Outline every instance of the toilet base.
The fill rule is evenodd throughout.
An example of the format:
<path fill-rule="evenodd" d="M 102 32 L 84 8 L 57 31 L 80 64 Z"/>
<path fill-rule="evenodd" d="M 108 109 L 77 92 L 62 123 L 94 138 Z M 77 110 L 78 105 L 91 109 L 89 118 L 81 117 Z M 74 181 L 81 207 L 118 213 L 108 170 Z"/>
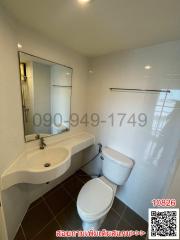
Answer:
<path fill-rule="evenodd" d="M 83 221 L 82 226 L 84 231 L 93 230 L 99 230 L 99 229 L 104 221 L 107 215 L 107 213 L 105 216 L 100 219 L 93 221 L 89 222 L 87 221 Z"/>

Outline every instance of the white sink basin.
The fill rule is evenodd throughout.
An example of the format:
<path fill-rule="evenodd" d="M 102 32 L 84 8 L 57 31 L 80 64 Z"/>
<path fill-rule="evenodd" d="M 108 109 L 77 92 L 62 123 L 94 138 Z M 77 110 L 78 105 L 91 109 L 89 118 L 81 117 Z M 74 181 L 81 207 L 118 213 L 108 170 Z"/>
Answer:
<path fill-rule="evenodd" d="M 70 137 L 67 137 L 62 140 L 55 142 L 48 143 L 46 148 L 42 150 L 38 149 L 24 150 L 21 155 L 19 155 L 11 165 L 5 171 L 1 176 L 0 181 L 1 179 L 1 189 L 4 190 L 16 184 L 22 183 L 39 184 L 45 183 L 53 180 L 61 176 L 68 170 L 71 165 L 71 156 L 94 144 L 95 140 L 94 136 L 85 132 L 83 132 Z"/>
<path fill-rule="evenodd" d="M 28 167 L 29 171 L 40 172 L 46 172 L 54 169 L 63 165 L 70 157 L 70 153 L 66 148 L 62 148 L 51 148 L 49 149 L 47 148 L 43 150 L 39 150 L 31 154 L 28 154 L 27 156 L 27 160 L 28 162 L 26 166 Z"/>
<path fill-rule="evenodd" d="M 70 166 L 71 160 L 71 154 L 69 150 L 65 148 L 61 147 L 57 148 L 47 148 L 43 150 L 38 150 L 30 154 L 27 154 L 27 158 L 25 166 L 28 170 L 28 174 L 29 178 L 28 178 L 27 182 L 30 183 L 38 184 L 50 181 L 60 176 L 66 172 Z"/>
<path fill-rule="evenodd" d="M 71 151 L 63 147 L 58 147 L 56 148 L 46 148 L 43 150 L 37 150 L 30 153 L 27 153 L 21 156 L 18 160 L 15 165 L 10 168 L 8 172 L 6 172 L 6 181 L 9 185 L 13 185 L 19 183 L 23 183 L 40 184 L 48 182 L 53 180 L 59 177 L 65 173 L 67 171 L 71 164 Z"/>

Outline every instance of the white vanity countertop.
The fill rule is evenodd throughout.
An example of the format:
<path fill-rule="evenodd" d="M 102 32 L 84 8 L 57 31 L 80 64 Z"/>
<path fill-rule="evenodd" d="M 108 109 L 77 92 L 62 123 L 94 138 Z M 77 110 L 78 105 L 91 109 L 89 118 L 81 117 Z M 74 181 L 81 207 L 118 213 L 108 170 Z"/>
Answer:
<path fill-rule="evenodd" d="M 71 156 L 81 151 L 95 143 L 95 137 L 91 134 L 87 132 L 82 132 L 65 136 L 61 136 L 59 140 L 58 139 L 54 140 L 50 138 L 44 139 L 48 146 L 43 150 L 39 150 L 39 147 L 37 147 L 37 141 L 36 143 L 36 147 L 30 149 L 26 149 L 23 153 L 18 156 L 8 169 L 7 168 L 1 177 L 1 189 L 4 190 L 16 184 L 21 183 L 26 183 L 39 184 L 53 180 L 65 173 L 71 165 Z M 62 159 L 59 163 L 55 163 L 56 157 L 58 159 L 61 154 L 61 149 L 64 154 L 64 149 L 68 151 L 63 161 Z M 41 167 L 40 163 L 43 166 L 45 159 L 52 159 L 52 164 L 49 168 Z"/>
<path fill-rule="evenodd" d="M 95 142 L 95 137 L 93 135 L 86 132 L 82 132 L 82 133 L 75 135 L 71 136 L 64 140 L 62 140 L 54 144 L 50 144 L 49 147 L 57 148 L 58 147 L 63 147 L 67 148 L 71 151 L 71 155 L 72 155 L 79 152 L 84 149 L 94 144 Z"/>

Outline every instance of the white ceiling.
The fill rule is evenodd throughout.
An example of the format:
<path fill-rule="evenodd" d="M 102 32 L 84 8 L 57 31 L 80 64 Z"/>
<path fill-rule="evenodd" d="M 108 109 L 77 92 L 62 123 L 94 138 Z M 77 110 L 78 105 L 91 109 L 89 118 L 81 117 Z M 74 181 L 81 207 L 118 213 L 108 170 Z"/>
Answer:
<path fill-rule="evenodd" d="M 32 28 L 73 49 L 87 56 L 96 56 L 124 49 L 142 47 L 154 44 L 172 40 L 180 39 L 180 0 L 94 0 L 89 4 L 83 6 L 79 4 L 78 0 L 0 0 L 10 13 L 15 18 L 26 26 Z"/>

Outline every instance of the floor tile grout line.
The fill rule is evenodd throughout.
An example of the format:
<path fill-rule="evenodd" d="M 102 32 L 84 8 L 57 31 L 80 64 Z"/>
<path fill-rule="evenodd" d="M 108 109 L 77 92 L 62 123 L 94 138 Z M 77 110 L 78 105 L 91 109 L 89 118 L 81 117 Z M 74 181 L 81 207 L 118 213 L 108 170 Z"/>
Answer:
<path fill-rule="evenodd" d="M 34 206 L 30 209 L 27 211 L 31 211 L 34 207 L 36 207 L 43 202 L 46 206 L 50 212 L 52 216 L 52 218 L 40 231 L 36 234 L 35 235 L 31 240 L 33 240 L 39 233 L 43 231 L 46 227 L 47 226 L 51 223 L 51 221 L 55 220 L 56 217 L 51 209 L 45 200 L 45 199 L 43 196 L 39 198 L 41 198 L 41 201 Z M 27 240 L 27 238 L 22 225 L 21 224 L 23 234 L 25 239 L 26 240 Z"/>
<path fill-rule="evenodd" d="M 54 214 L 54 213 L 51 208 L 48 204 L 43 196 L 42 197 L 42 201 L 44 202 L 48 209 L 51 213 L 53 217 L 53 219 L 51 220 L 53 220 L 57 223 L 58 227 L 61 227 L 58 221 L 56 216 L 57 216 L 59 215 L 61 211 L 65 209 L 64 207 L 57 215 Z M 46 225 L 46 227 L 47 227 L 47 226 Z M 57 228 L 57 230 L 58 230 L 58 229 Z M 39 231 L 39 233 L 40 233 L 40 232 Z M 68 240 L 68 239 L 67 238 L 67 240 Z"/>
<path fill-rule="evenodd" d="M 147 224 L 147 221 L 146 221 L 139 215 L 135 212 L 132 210 L 134 209 L 132 209 L 126 205 L 126 204 L 122 202 L 122 204 L 124 204 L 126 209 L 128 209 L 134 212 L 137 216 L 138 218 L 139 216 L 142 220 L 143 221 Z M 113 208 L 113 207 L 112 205 L 113 210 L 117 212 L 118 214 L 119 215 L 120 215 L 117 211 L 117 210 Z M 118 201 L 122 201 L 119 199 L 118 199 L 115 195 L 115 197 Z"/>
<path fill-rule="evenodd" d="M 45 195 L 49 194 L 47 195 L 50 196 L 54 193 L 54 190 L 55 192 L 58 188 L 62 188 L 64 186 L 62 184 L 64 183 L 62 182 L 58 184 L 47 192 L 40 197 L 44 197 L 45 199 Z"/>
<path fill-rule="evenodd" d="M 55 217 L 55 220 L 59 228 L 61 229 L 61 226 L 57 219 L 57 217 Z M 70 239 L 66 237 L 65 239 L 68 240 Z"/>
<path fill-rule="evenodd" d="M 138 229 L 131 224 L 126 218 L 122 219 L 131 227 L 132 227 L 133 230 L 138 230 Z M 143 229 L 139 229 L 141 230 L 145 231 Z M 146 232 L 147 234 L 147 231 Z"/>
<path fill-rule="evenodd" d="M 53 211 L 46 201 L 44 197 L 42 197 L 42 199 L 44 203 L 50 212 L 53 216 L 54 217 L 56 217 Z"/>
<path fill-rule="evenodd" d="M 27 240 L 26 235 L 23 228 L 22 223 L 21 225 L 21 229 L 25 240 Z"/>
<path fill-rule="evenodd" d="M 139 218 L 139 221 L 143 222 L 144 224 L 148 225 L 148 222 L 145 220 L 131 208 L 126 205 L 127 206 L 127 210 L 128 209 L 133 213 L 131 214 L 135 215 L 135 218 Z"/>
<path fill-rule="evenodd" d="M 64 185 L 68 183 L 68 182 L 72 180 L 73 177 L 77 178 L 76 177 L 76 171 L 75 173 L 71 175 L 71 176 L 64 181 L 62 183 L 62 187 L 64 187 Z"/>
<path fill-rule="evenodd" d="M 54 220 L 55 216 L 53 214 L 53 218 L 49 221 L 48 222 L 40 231 L 36 234 L 35 235 L 31 240 L 32 240 L 43 230 L 44 230 L 47 225 L 53 220 Z M 21 223 L 22 230 L 25 240 L 27 240 L 27 238 L 24 230 L 22 225 Z M 33 208 L 28 211 L 30 211 L 36 206 L 37 207 L 40 203 L 45 202 L 43 200 L 43 196 L 42 198 L 41 196 L 42 200 L 40 201 L 41 202 L 32 207 Z"/>
<path fill-rule="evenodd" d="M 49 205 L 48 204 L 45 198 L 43 198 L 43 200 L 49 210 L 53 216 L 54 218 L 58 218 L 56 217 L 59 216 L 64 210 L 68 208 L 73 201 L 71 198 L 71 200 L 68 204 L 55 215 L 53 211 Z"/>
<path fill-rule="evenodd" d="M 64 185 L 62 187 L 65 191 L 72 199 L 72 200 L 76 202 L 77 199 L 70 193 Z M 79 176 L 74 174 L 74 177 L 80 181 L 81 183 L 85 184 L 86 182 L 79 178 Z M 90 180 L 91 180 L 91 179 L 90 178 Z"/>
<path fill-rule="evenodd" d="M 62 215 L 62 212 L 68 208 L 74 201 L 72 199 L 71 202 L 68 203 L 56 216 L 55 214 L 56 219 L 61 213 Z"/>
<path fill-rule="evenodd" d="M 35 235 L 31 240 L 35 239 L 50 223 L 55 220 L 55 216 L 52 211 L 49 207 L 45 200 L 44 199 L 43 195 L 41 198 L 42 198 L 42 201 L 46 206 L 52 215 L 52 219 L 50 221 L 49 220 L 47 224 L 45 224 L 45 226 L 36 234 Z"/>
<path fill-rule="evenodd" d="M 125 206 L 121 214 L 115 209 L 112 207 L 112 210 L 118 214 L 118 216 L 122 217 L 124 214 L 127 208 L 127 206 Z"/>
<path fill-rule="evenodd" d="M 123 210 L 121 215 L 117 213 L 119 212 L 115 211 L 118 215 L 120 217 L 118 223 L 117 221 L 116 229 L 119 223 L 120 223 L 123 218 L 126 211 L 127 207 L 125 207 L 124 210 Z M 114 210 L 114 209 L 113 208 L 113 210 Z"/>
<path fill-rule="evenodd" d="M 53 217 L 51 220 L 52 221 L 50 221 L 43 227 L 44 228 L 39 231 L 41 232 L 38 232 L 32 240 L 40 234 L 51 222 L 55 221 L 57 223 L 58 227 L 61 227 L 57 219 L 57 217 L 66 207 L 70 205 L 70 203 L 64 208 L 56 215 L 55 215 L 50 207 L 43 196 L 42 195 L 42 200 L 46 205 L 48 209 L 51 213 Z M 69 239 L 67 238 L 66 238 L 67 240 Z"/>
<path fill-rule="evenodd" d="M 31 207 L 27 210 L 27 212 L 31 211 L 33 208 L 38 206 L 42 201 L 42 196 L 36 200 L 35 201 L 39 200 L 41 198 L 40 202 Z"/>
<path fill-rule="evenodd" d="M 79 179 L 81 182 L 85 184 L 86 182 L 83 180 L 82 180 L 80 176 L 76 175 L 74 176 Z M 89 180 L 91 180 L 90 178 Z M 84 176 L 85 176 L 85 175 L 84 174 Z M 88 175 L 87 174 L 87 176 L 88 176 Z"/>
<path fill-rule="evenodd" d="M 46 198 L 44 197 L 47 193 L 50 197 L 54 192 L 55 190 L 56 192 L 56 189 L 60 188 L 64 188 L 64 185 L 66 181 L 69 181 L 69 178 L 73 176 L 73 175 L 70 176 L 66 179 L 59 183 L 55 186 L 42 196 L 40 196 Z"/>
<path fill-rule="evenodd" d="M 59 227 L 61 227 L 61 225 L 58 220 L 57 218 L 64 210 L 69 208 L 69 207 L 72 203 L 77 202 L 73 199 L 71 199 L 71 200 L 67 205 L 67 206 L 62 209 L 55 217 L 56 221 L 57 222 Z M 67 227 L 71 230 L 72 230 L 69 224 L 67 224 Z M 64 187 L 63 186 L 63 188 L 64 188 Z M 67 239 L 67 238 L 66 237 L 66 239 Z"/>
<path fill-rule="evenodd" d="M 135 228 L 128 220 L 125 216 L 124 219 L 124 221 L 130 225 L 131 227 Z M 142 218 L 143 223 L 140 224 L 143 225 L 147 225 L 148 227 L 148 223 L 144 220 Z M 130 209 L 131 210 L 128 206 L 127 205 L 127 209 Z M 136 215 L 139 217 L 139 215 L 137 213 Z M 135 216 L 135 218 L 136 218 L 136 217 Z"/>
<path fill-rule="evenodd" d="M 76 229 L 74 229 L 68 224 L 65 226 L 69 228 L 67 229 L 70 231 L 76 231 Z M 61 228 L 60 222 L 59 225 Z M 78 228 L 77 231 L 79 230 Z M 58 221 L 58 220 L 57 219 L 57 221 Z"/>
<path fill-rule="evenodd" d="M 74 199 L 73 195 L 71 195 L 71 193 L 67 190 L 65 186 L 62 187 L 63 189 L 66 193 L 66 195 L 67 193 L 69 197 L 74 201 L 75 201 L 75 197 Z"/>
<path fill-rule="evenodd" d="M 57 217 L 56 216 L 56 221 L 58 224 L 61 229 L 61 225 L 58 221 Z M 67 224 L 68 229 L 71 230 L 70 226 Z"/>
<path fill-rule="evenodd" d="M 31 240 L 35 239 L 43 230 L 45 230 L 48 225 L 52 223 L 55 219 L 55 217 L 54 217 L 46 224 L 45 225 L 37 234 L 36 233 L 34 237 L 29 240 Z"/>
<path fill-rule="evenodd" d="M 59 215 L 63 212 L 61 211 L 57 216 L 56 214 L 55 220 L 60 228 L 61 228 L 61 224 L 59 222 L 57 218 L 58 216 Z M 69 203 L 68 204 L 63 210 L 67 209 L 73 201 L 73 200 Z M 69 224 L 67 224 L 68 229 L 71 230 L 72 230 Z M 70 238 L 64 238 L 68 240 Z"/>

